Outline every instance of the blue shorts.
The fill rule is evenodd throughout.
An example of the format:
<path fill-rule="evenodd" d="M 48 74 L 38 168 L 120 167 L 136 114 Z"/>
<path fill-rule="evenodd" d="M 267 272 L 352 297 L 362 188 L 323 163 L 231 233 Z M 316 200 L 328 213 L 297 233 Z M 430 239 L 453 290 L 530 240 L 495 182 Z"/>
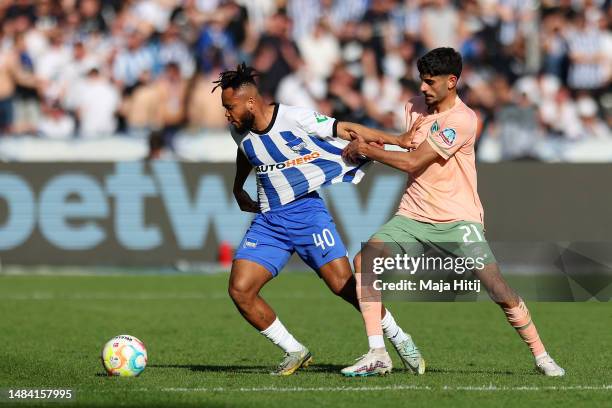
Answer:
<path fill-rule="evenodd" d="M 320 267 L 337 258 L 347 256 L 347 250 L 338 233 L 333 220 L 328 212 L 322 199 L 315 192 L 302 197 L 278 209 L 257 214 L 251 224 L 236 252 L 234 259 L 247 259 L 262 265 L 275 277 L 287 262 L 295 251 L 305 263 L 317 272 Z"/>

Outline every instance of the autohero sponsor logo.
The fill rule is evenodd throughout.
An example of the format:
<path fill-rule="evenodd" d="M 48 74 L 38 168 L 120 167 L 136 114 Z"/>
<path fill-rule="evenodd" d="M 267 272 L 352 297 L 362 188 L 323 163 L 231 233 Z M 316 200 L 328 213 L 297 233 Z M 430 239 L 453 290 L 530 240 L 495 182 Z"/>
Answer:
<path fill-rule="evenodd" d="M 320 157 L 320 153 L 316 151 L 307 154 L 287 161 L 274 164 L 256 166 L 257 173 L 266 173 L 284 169 L 301 165 L 306 164 Z"/>

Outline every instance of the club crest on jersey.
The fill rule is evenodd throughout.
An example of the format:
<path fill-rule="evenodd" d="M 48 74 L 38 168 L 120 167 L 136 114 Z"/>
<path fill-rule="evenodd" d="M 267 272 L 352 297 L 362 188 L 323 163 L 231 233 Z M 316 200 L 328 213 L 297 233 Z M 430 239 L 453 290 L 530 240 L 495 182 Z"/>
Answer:
<path fill-rule="evenodd" d="M 293 152 L 299 155 L 302 155 L 310 153 L 310 151 L 307 147 L 306 143 L 303 139 L 292 134 L 295 137 L 292 139 L 287 141 L 286 146 L 290 148 Z"/>
<path fill-rule="evenodd" d="M 435 134 L 439 129 L 439 125 L 436 119 L 432 125 L 430 129 L 430 134 Z"/>
<path fill-rule="evenodd" d="M 456 139 L 456 133 L 454 129 L 450 128 L 446 128 L 440 132 L 439 135 L 442 140 L 446 145 L 451 146 L 452 146 L 454 142 Z"/>
<path fill-rule="evenodd" d="M 250 238 L 246 238 L 244 245 L 244 247 L 249 248 L 256 248 L 257 246 L 258 241 Z"/>

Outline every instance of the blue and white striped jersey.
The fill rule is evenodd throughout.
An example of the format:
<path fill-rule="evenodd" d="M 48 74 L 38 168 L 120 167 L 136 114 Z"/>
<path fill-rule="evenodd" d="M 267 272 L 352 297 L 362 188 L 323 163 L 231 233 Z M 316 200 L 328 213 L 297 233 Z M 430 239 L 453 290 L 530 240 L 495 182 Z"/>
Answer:
<path fill-rule="evenodd" d="M 320 186 L 342 182 L 358 183 L 364 175 L 364 170 L 369 162 L 364 162 L 357 165 L 349 164 L 342 159 L 341 151 L 349 142 L 336 137 L 336 120 L 305 108 L 276 104 L 271 124 L 261 133 L 249 131 L 239 135 L 232 126 L 232 136 L 251 164 L 255 167 L 257 178 L 258 200 L 262 212 L 278 208 L 310 192 L 317 190 Z"/>

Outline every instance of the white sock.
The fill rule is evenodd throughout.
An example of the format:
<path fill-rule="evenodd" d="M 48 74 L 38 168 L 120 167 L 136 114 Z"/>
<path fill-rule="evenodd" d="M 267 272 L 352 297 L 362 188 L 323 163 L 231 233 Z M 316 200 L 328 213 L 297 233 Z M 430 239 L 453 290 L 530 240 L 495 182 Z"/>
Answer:
<path fill-rule="evenodd" d="M 369 348 L 372 349 L 384 349 L 385 347 L 384 339 L 382 335 L 374 335 L 372 336 L 368 336 L 368 340 Z"/>
<path fill-rule="evenodd" d="M 270 326 L 264 330 L 260 332 L 262 334 L 282 349 L 287 353 L 300 351 L 305 347 L 297 341 L 288 331 L 280 321 L 277 317 L 274 322 Z"/>
<path fill-rule="evenodd" d="M 408 339 L 411 337 L 407 334 L 398 326 L 390 312 L 385 308 L 386 313 L 381 322 L 384 333 L 391 342 L 396 346 Z"/>

